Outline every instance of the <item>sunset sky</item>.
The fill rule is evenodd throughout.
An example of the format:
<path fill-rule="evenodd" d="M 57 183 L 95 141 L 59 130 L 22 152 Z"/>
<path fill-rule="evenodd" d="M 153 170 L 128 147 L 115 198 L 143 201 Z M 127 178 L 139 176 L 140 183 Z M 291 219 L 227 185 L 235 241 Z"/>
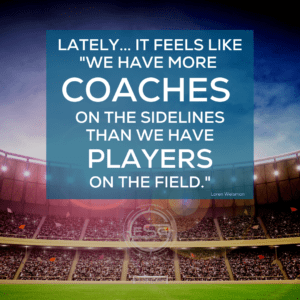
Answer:
<path fill-rule="evenodd" d="M 0 68 L 1 91 L 0 98 L 0 149 L 6 151 L 43 159 L 46 159 L 46 30 L 150 30 L 195 30 L 208 29 L 221 30 L 254 30 L 254 101 L 255 105 L 254 118 L 254 151 L 255 159 L 300 150 L 300 75 L 299 46 L 300 30 L 295 8 L 284 1 L 285 7 L 272 8 L 272 13 L 252 4 L 248 11 L 227 4 L 222 6 L 216 2 L 194 2 L 184 1 L 181 6 L 175 2 L 140 2 L 141 4 L 126 4 L 114 1 L 105 4 L 98 2 L 59 3 L 54 1 L 25 2 L 8 1 L 1 7 Z"/>

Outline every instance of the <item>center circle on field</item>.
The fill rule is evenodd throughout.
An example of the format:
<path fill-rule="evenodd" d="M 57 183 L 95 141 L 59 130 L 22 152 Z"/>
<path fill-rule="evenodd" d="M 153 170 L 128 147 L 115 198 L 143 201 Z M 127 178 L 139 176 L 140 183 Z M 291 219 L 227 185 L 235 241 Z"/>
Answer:
<path fill-rule="evenodd" d="M 155 207 L 149 207 L 145 209 L 141 208 L 131 212 L 126 219 L 124 225 L 124 239 L 128 246 L 137 250 L 148 253 L 158 252 L 164 249 L 171 242 L 173 237 L 176 232 L 176 225 L 175 221 L 172 216 L 169 212 L 165 210 L 163 211 Z M 155 242 L 160 244 L 152 247 L 141 247 L 138 242 L 147 242 L 145 241 Z"/>

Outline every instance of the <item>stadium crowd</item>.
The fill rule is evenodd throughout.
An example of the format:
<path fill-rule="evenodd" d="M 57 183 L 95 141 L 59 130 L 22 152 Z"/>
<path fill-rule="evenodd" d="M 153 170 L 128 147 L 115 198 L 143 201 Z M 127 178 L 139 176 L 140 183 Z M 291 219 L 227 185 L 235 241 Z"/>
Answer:
<path fill-rule="evenodd" d="M 203 219 L 199 221 L 199 220 L 195 218 L 181 217 L 177 217 L 176 220 L 177 227 L 178 231 L 177 234 L 177 238 L 179 241 L 183 241 L 206 240 L 219 240 L 219 238 L 214 222 L 215 221 L 211 218 L 203 218 Z"/>
<path fill-rule="evenodd" d="M 21 273 L 20 274 L 19 279 L 26 280 L 67 280 L 70 270 L 72 262 L 74 257 L 75 251 L 58 249 L 54 250 L 37 248 L 38 249 L 33 249 L 29 256 Z"/>
<path fill-rule="evenodd" d="M 266 247 L 243 248 L 227 251 L 227 256 L 235 280 L 283 280 L 284 278 L 275 258 L 275 249 L 270 249 Z M 79 258 L 72 279 L 76 281 L 117 281 L 121 280 L 124 256 L 123 250 L 104 248 L 100 250 L 80 250 Z M 50 249 L 46 248 L 36 248 L 32 250 L 18 279 L 29 280 L 67 280 L 75 254 L 75 250 Z M 224 257 L 220 255 L 201 256 L 187 252 L 178 253 L 181 278 L 184 281 L 197 281 L 230 280 Z M 174 259 L 173 251 L 166 248 L 163 252 L 157 253 L 138 252 L 131 249 L 127 275 L 127 280 L 133 280 L 133 276 L 168 276 L 168 280 L 175 280 Z M 25 254 L 25 248 L 5 246 L 0 248 L 0 279 L 13 279 Z M 278 251 L 278 257 L 290 280 L 300 279 L 300 254 L 299 247 L 293 246 L 281 246 Z"/>
<path fill-rule="evenodd" d="M 32 238 L 41 220 L 41 216 L 30 214 L 19 214 L 2 211 L 0 213 L 0 236 L 4 237 L 19 238 Z"/>
<path fill-rule="evenodd" d="M 264 233 L 257 219 L 253 217 L 249 216 L 238 216 L 236 217 L 232 217 L 228 218 L 224 217 L 222 218 L 218 218 L 219 225 L 222 233 L 223 238 L 227 240 L 234 239 L 262 239 L 266 238 Z"/>
<path fill-rule="evenodd" d="M 82 231 L 83 226 L 85 218 L 68 217 L 54 216 L 47 216 L 47 217 L 41 229 L 37 238 L 39 239 L 62 240 L 78 240 Z"/>
<path fill-rule="evenodd" d="M 235 280 L 282 280 L 284 279 L 280 269 L 275 260 L 274 248 L 272 254 L 270 249 L 263 248 L 255 249 L 242 249 L 237 249 L 230 252 L 227 255 Z"/>
<path fill-rule="evenodd" d="M 102 218 L 101 219 L 97 218 L 91 218 L 89 221 L 86 231 L 85 235 L 84 240 L 91 241 L 119 241 L 124 239 L 123 234 L 124 219 Z"/>
<path fill-rule="evenodd" d="M 78 281 L 116 281 L 121 280 L 122 267 L 123 267 L 124 252 L 120 250 L 104 249 L 99 250 L 86 250 L 80 252 L 80 257 L 73 275 L 73 280 Z"/>
<path fill-rule="evenodd" d="M 300 251 L 299 247 L 285 247 L 285 249 L 281 251 L 280 250 L 279 258 L 282 263 L 285 270 L 289 279 L 300 279 Z"/>
<path fill-rule="evenodd" d="M 23 247 L 23 249 L 19 247 L 1 247 L 0 250 L 0 279 L 13 279 L 16 272 L 20 265 L 25 253 L 25 249 Z"/>
<path fill-rule="evenodd" d="M 130 258 L 127 275 L 127 280 L 132 281 L 134 276 L 168 276 L 168 281 L 175 280 L 174 261 L 174 254 L 172 250 L 168 249 L 164 249 L 164 250 L 158 253 L 144 252 L 139 252 L 132 249 L 130 253 Z"/>
<path fill-rule="evenodd" d="M 225 266 L 225 261 L 223 257 L 212 257 L 205 259 L 201 259 L 196 256 L 192 257 L 188 254 L 184 255 L 179 255 L 179 261 L 181 277 L 182 281 L 210 281 L 217 280 L 224 281 L 230 279 L 228 274 L 226 264 Z"/>
<path fill-rule="evenodd" d="M 271 212 L 265 213 L 262 217 L 264 223 L 271 238 L 282 238 L 287 237 L 300 236 L 300 219 L 299 212 L 284 212 L 280 211 L 282 212 Z"/>
<path fill-rule="evenodd" d="M 75 240 L 79 239 L 82 231 L 85 218 L 52 216 L 47 216 L 37 237 L 39 239 Z M 247 215 L 235 217 L 221 217 L 217 219 L 223 236 L 225 240 L 236 239 L 265 239 L 266 237 L 257 219 Z M 34 238 L 33 237 L 41 220 L 41 216 L 30 214 L 19 214 L 0 211 L 0 237 Z M 182 241 L 211 240 L 219 240 L 219 238 L 213 218 L 205 218 L 201 219 L 179 216 L 175 218 L 177 229 L 177 240 Z M 300 217 L 298 212 L 277 212 L 273 211 L 262 214 L 262 219 L 271 238 L 276 238 L 300 236 Z M 118 219 L 108 217 L 106 218 L 90 218 L 85 234 L 84 240 L 89 241 L 123 241 L 125 238 L 124 218 Z M 166 238 L 166 235 L 151 237 L 154 228 L 150 225 L 148 232 L 144 230 L 135 230 L 135 237 L 131 233 L 131 239 L 139 240 L 158 241 Z M 141 218 L 136 220 L 132 227 L 132 232 L 135 227 L 142 227 L 146 224 L 153 224 L 155 220 L 148 220 Z"/>

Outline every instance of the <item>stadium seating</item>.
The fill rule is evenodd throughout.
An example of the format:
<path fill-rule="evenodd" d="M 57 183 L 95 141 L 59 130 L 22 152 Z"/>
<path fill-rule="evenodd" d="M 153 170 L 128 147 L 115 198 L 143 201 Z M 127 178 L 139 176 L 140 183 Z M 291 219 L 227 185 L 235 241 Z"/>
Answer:
<path fill-rule="evenodd" d="M 265 247 L 261 247 L 259 248 L 242 248 L 230 251 L 227 255 L 235 280 L 282 280 L 284 279 L 279 267 L 275 260 L 275 251 Z"/>
<path fill-rule="evenodd" d="M 181 276 L 181 281 L 212 281 L 216 280 L 220 281 L 229 280 L 229 275 L 226 267 L 224 258 L 221 256 L 209 257 L 205 259 L 196 257 L 198 256 L 192 257 L 191 258 L 189 254 L 185 254 L 179 255 L 180 270 Z"/>
<path fill-rule="evenodd" d="M 281 250 L 280 248 L 278 256 L 283 265 L 289 279 L 300 279 L 300 247 L 294 246 L 286 246 Z"/>
<path fill-rule="evenodd" d="M 234 280 L 282 280 L 287 277 L 291 280 L 300 279 L 300 248 L 295 245 L 298 241 L 291 238 L 300 237 L 300 210 L 299 206 L 300 192 L 300 178 L 299 151 L 280 157 L 275 157 L 270 160 L 255 162 L 254 173 L 254 199 L 243 200 L 235 199 L 187 201 L 191 206 L 185 205 L 185 201 L 154 199 L 145 200 L 135 199 L 118 201 L 111 206 L 108 199 L 81 200 L 73 199 L 46 199 L 46 166 L 29 157 L 16 155 L 0 150 L 0 280 L 7 280 L 16 277 L 20 280 L 66 280 L 71 277 L 73 281 L 120 281 L 125 275 L 128 264 L 127 280 L 132 281 L 134 276 L 168 276 L 168 281 L 180 278 L 184 281 L 227 281 L 233 276 Z M 141 253 L 132 248 L 128 250 L 129 256 L 117 248 L 108 248 L 111 241 L 121 242 L 128 238 L 128 228 L 124 227 L 126 217 L 142 207 L 151 205 L 162 210 L 166 209 L 174 218 L 177 226 L 177 241 L 217 241 L 212 247 L 202 248 L 204 244 L 190 243 L 196 250 L 187 249 L 183 243 L 178 243 L 178 258 L 171 249 L 166 249 L 160 253 L 152 252 Z M 232 242 L 230 248 L 221 248 L 218 241 L 223 238 L 227 241 L 261 239 L 265 240 L 248 242 L 251 247 L 241 247 L 234 249 L 237 242 Z M 150 231 L 137 230 L 137 235 L 130 240 L 139 241 L 160 241 L 165 237 L 161 236 L 153 237 Z M 214 183 L 221 186 L 232 179 L 221 168 Z M 266 242 L 277 246 L 267 247 L 257 246 L 271 236 L 272 239 L 285 238 L 290 245 L 283 246 L 273 240 Z M 135 220 L 134 226 L 142 227 L 147 224 L 161 224 L 157 220 L 143 217 Z M 243 167 L 235 167 L 236 184 L 242 184 Z M 76 250 L 69 250 L 69 242 Z M 46 241 L 25 240 L 34 238 Z M 247 242 L 239 241 L 239 246 Z M 26 261 L 24 267 L 22 261 L 23 257 Z M 27 246 L 37 244 L 46 246 Z M 89 243 L 94 241 L 103 243 Z"/>
<path fill-rule="evenodd" d="M 256 218 L 249 216 L 236 216 L 238 217 L 222 218 L 218 218 L 218 220 L 222 234 L 223 238 L 227 240 L 234 239 L 262 239 L 266 238 L 264 233 Z"/>
<path fill-rule="evenodd" d="M 13 247 L 3 246 L 1 247 L 0 248 L 0 279 L 13 279 L 16 272 L 25 254 L 25 248 L 17 247 Z"/>
<path fill-rule="evenodd" d="M 129 281 L 133 280 L 133 276 L 168 276 L 168 281 L 175 280 L 174 261 L 174 254 L 172 250 L 168 249 L 164 249 L 164 250 L 158 253 L 154 253 L 146 252 L 145 253 L 133 250 L 130 251 L 130 259 L 128 268 L 127 279 Z"/>
<path fill-rule="evenodd" d="M 32 238 L 41 220 L 41 216 L 29 214 L 23 214 L 9 213 L 6 211 L 0 211 L 0 236 L 4 237 L 19 238 Z"/>
<path fill-rule="evenodd" d="M 124 219 L 102 218 L 91 218 L 89 221 L 86 231 L 85 235 L 84 240 L 91 241 L 117 241 L 124 240 L 123 231 L 125 230 L 123 229 L 124 223 Z"/>
<path fill-rule="evenodd" d="M 178 228 L 177 239 L 180 241 L 185 241 L 208 240 L 219 240 L 218 234 L 213 220 L 212 218 L 204 218 L 200 220 L 194 218 L 182 217 L 178 217 L 174 220 L 176 220 L 177 228 Z"/>
<path fill-rule="evenodd" d="M 40 248 L 33 249 L 21 273 L 20 274 L 19 279 L 26 280 L 67 280 L 70 270 L 72 262 L 74 257 L 75 251 L 70 250 L 54 249 L 49 249 L 50 247 Z"/>
<path fill-rule="evenodd" d="M 60 240 L 78 240 L 82 231 L 83 226 L 84 222 L 84 218 L 67 217 L 53 216 L 47 216 L 45 221 L 37 238 L 39 239 Z"/>
<path fill-rule="evenodd" d="M 300 217 L 298 212 L 289 212 L 277 211 L 273 211 L 271 212 L 265 213 L 262 217 L 264 223 L 271 238 L 278 238 L 291 237 L 300 236 Z"/>
<path fill-rule="evenodd" d="M 80 251 L 80 257 L 78 262 L 76 266 L 76 269 L 73 275 L 73 280 L 78 281 L 120 281 L 121 277 L 124 255 L 123 250 L 115 250 L 106 248 L 99 250 L 88 250 Z"/>

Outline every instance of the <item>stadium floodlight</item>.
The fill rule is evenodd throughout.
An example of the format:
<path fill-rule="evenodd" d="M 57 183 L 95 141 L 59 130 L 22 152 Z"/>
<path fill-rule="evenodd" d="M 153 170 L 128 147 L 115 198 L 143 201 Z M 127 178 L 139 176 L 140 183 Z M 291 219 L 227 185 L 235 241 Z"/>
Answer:
<path fill-rule="evenodd" d="M 1 168 L 2 171 L 5 172 L 8 170 L 7 166 L 5 165 L 4 164 Z"/>
<path fill-rule="evenodd" d="M 132 279 L 133 284 L 138 283 L 151 283 L 149 284 L 156 283 L 164 283 L 168 284 L 168 276 L 133 276 L 133 281 Z"/>
<path fill-rule="evenodd" d="M 24 172 L 24 176 L 26 177 L 30 176 L 30 171 L 28 170 L 29 166 L 29 158 L 27 158 L 26 164 L 26 168 Z"/>
<path fill-rule="evenodd" d="M 280 175 L 279 174 L 279 173 L 276 169 L 274 172 L 275 177 L 276 176 Z"/>
<path fill-rule="evenodd" d="M 300 165 L 297 165 L 297 170 L 300 171 Z"/>

